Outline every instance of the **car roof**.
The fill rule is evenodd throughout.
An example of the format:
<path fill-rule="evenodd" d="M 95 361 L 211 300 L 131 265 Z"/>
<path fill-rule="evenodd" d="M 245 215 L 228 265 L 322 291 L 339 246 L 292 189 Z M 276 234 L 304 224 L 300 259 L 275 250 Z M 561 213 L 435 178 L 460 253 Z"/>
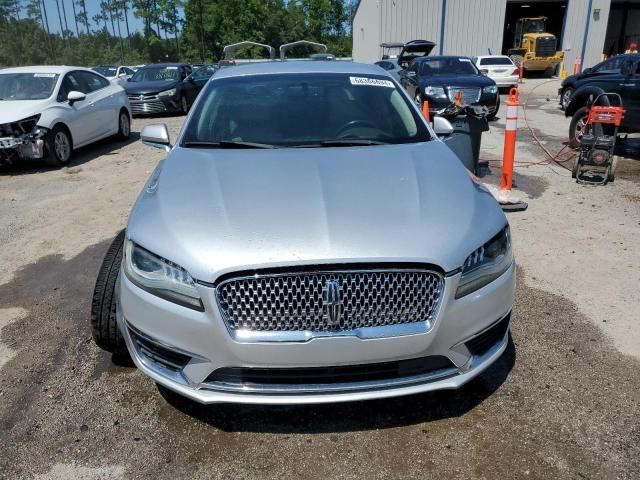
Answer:
<path fill-rule="evenodd" d="M 300 61 L 270 61 L 241 64 L 219 70 L 214 78 L 219 79 L 229 77 L 233 77 L 266 74 L 314 73 L 338 73 L 360 75 L 387 75 L 378 65 L 357 63 L 346 61 L 307 61 L 304 60 Z"/>
<path fill-rule="evenodd" d="M 460 55 L 439 55 L 437 56 L 428 56 L 418 57 L 413 60 L 415 62 L 420 62 L 434 60 L 435 60 L 458 59 L 463 58 L 471 60 L 471 57 Z"/>
<path fill-rule="evenodd" d="M 510 60 L 510 57 L 506 55 L 482 55 L 474 57 L 478 59 L 491 58 L 509 58 Z"/>
<path fill-rule="evenodd" d="M 30 66 L 16 67 L 8 68 L 0 70 L 0 73 L 47 73 L 62 74 L 66 73 L 70 71 L 82 70 L 91 72 L 92 73 L 96 73 L 89 68 L 84 67 L 68 66 L 62 66 L 42 65 L 40 66 Z"/>
<path fill-rule="evenodd" d="M 160 63 L 146 64 L 141 68 L 148 67 L 160 67 L 181 66 L 188 66 L 188 64 L 175 62 L 170 62 L 166 63 Z"/>

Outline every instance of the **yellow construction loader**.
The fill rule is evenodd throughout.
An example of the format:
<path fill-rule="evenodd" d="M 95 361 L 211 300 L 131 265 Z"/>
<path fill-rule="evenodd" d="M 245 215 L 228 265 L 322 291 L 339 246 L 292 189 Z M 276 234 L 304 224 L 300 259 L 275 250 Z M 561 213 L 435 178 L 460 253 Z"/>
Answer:
<path fill-rule="evenodd" d="M 551 76 L 557 66 L 563 61 L 564 55 L 564 51 L 557 51 L 557 40 L 556 36 L 550 33 L 546 32 L 546 23 L 547 17 L 530 17 L 517 19 L 514 38 L 514 47 L 508 50 L 507 54 L 518 67 L 522 64 L 525 71 L 544 71 L 547 76 Z"/>

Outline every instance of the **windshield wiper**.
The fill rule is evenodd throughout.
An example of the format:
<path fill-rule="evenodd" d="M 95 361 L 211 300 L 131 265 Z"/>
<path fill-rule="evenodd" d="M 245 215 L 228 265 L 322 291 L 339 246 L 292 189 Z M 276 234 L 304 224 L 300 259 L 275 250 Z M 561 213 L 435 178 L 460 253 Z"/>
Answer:
<path fill-rule="evenodd" d="M 338 140 L 332 140 L 324 141 L 319 144 L 322 147 L 331 147 L 354 146 L 360 146 L 381 145 L 385 145 L 390 143 L 376 140 L 352 139 L 340 139 Z"/>
<path fill-rule="evenodd" d="M 224 140 L 219 142 L 199 141 L 188 141 L 183 143 L 183 146 L 188 147 L 215 148 L 227 148 L 232 149 L 236 148 L 240 149 L 245 148 L 270 149 L 277 148 L 275 145 L 240 141 L 234 141 Z"/>
<path fill-rule="evenodd" d="M 318 143 L 310 144 L 312 143 L 306 144 L 293 145 L 290 147 L 297 148 L 309 148 L 332 147 L 340 147 L 361 146 L 384 145 L 390 144 L 387 142 L 374 140 L 354 139 L 340 139 L 338 140 L 329 140 Z"/>

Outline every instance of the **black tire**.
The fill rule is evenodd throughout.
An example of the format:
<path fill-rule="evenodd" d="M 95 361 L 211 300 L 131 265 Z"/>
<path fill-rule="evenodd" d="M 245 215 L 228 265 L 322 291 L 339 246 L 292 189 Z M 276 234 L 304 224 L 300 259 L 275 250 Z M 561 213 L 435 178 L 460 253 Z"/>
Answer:
<path fill-rule="evenodd" d="M 614 182 L 615 180 L 615 174 L 619 160 L 617 155 L 616 157 L 615 154 L 612 159 L 612 162 L 610 167 L 609 170 L 607 178 L 607 182 Z"/>
<path fill-rule="evenodd" d="M 131 135 L 131 119 L 126 109 L 122 109 L 119 113 L 118 120 L 118 131 L 116 135 L 118 139 L 123 140 L 128 140 Z"/>
<path fill-rule="evenodd" d="M 562 110 L 565 111 L 570 102 L 571 97 L 573 94 L 574 90 L 572 87 L 568 87 L 563 90 L 561 94 L 560 105 Z"/>
<path fill-rule="evenodd" d="M 66 128 L 61 125 L 56 125 L 52 130 L 47 133 L 44 139 L 44 146 L 45 154 L 43 159 L 48 165 L 59 168 L 66 166 L 70 163 L 73 147 L 71 136 Z"/>
<path fill-rule="evenodd" d="M 92 299 L 91 318 L 92 335 L 95 342 L 100 348 L 118 355 L 126 354 L 127 350 L 124 339 L 118 328 L 116 320 L 116 301 L 115 288 L 123 256 L 123 251 L 125 231 L 121 230 L 116 236 L 107 250 L 98 274 Z"/>
<path fill-rule="evenodd" d="M 587 115 L 587 108 L 586 106 L 577 110 L 574 114 L 571 120 L 569 128 L 569 145 L 574 148 L 579 146 L 580 141 L 579 140 L 581 136 L 582 132 L 580 130 L 580 124 L 584 125 Z"/>
<path fill-rule="evenodd" d="M 490 113 L 487 117 L 488 120 L 494 120 L 496 117 L 499 111 L 500 105 L 500 98 L 498 95 L 496 109 L 493 113 Z"/>
<path fill-rule="evenodd" d="M 544 77 L 547 78 L 552 78 L 555 71 L 555 67 L 550 67 L 544 70 Z"/>
<path fill-rule="evenodd" d="M 181 109 L 182 113 L 186 115 L 189 111 L 190 107 L 187 100 L 186 96 L 183 95 L 181 98 Z"/>

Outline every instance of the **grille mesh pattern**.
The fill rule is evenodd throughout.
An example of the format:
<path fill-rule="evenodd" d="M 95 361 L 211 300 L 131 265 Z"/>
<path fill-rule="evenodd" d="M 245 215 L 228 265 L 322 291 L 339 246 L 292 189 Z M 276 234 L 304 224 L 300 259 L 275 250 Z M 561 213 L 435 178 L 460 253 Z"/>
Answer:
<path fill-rule="evenodd" d="M 455 102 L 455 96 L 457 91 L 461 91 L 463 103 L 468 104 L 473 104 L 478 102 L 480 98 L 481 93 L 480 88 L 472 87 L 461 87 L 450 86 L 448 89 L 448 95 L 451 102 Z"/>
<path fill-rule="evenodd" d="M 218 300 L 226 323 L 230 328 L 257 331 L 346 331 L 364 327 L 372 327 L 422 322 L 432 319 L 443 290 L 443 278 L 436 273 L 427 271 L 342 271 L 338 272 L 298 273 L 280 275 L 251 277 L 228 280 L 219 285 L 217 289 Z M 328 281 L 337 281 L 340 291 L 340 315 L 335 323 L 330 322 L 328 311 L 324 304 L 324 291 Z"/>

